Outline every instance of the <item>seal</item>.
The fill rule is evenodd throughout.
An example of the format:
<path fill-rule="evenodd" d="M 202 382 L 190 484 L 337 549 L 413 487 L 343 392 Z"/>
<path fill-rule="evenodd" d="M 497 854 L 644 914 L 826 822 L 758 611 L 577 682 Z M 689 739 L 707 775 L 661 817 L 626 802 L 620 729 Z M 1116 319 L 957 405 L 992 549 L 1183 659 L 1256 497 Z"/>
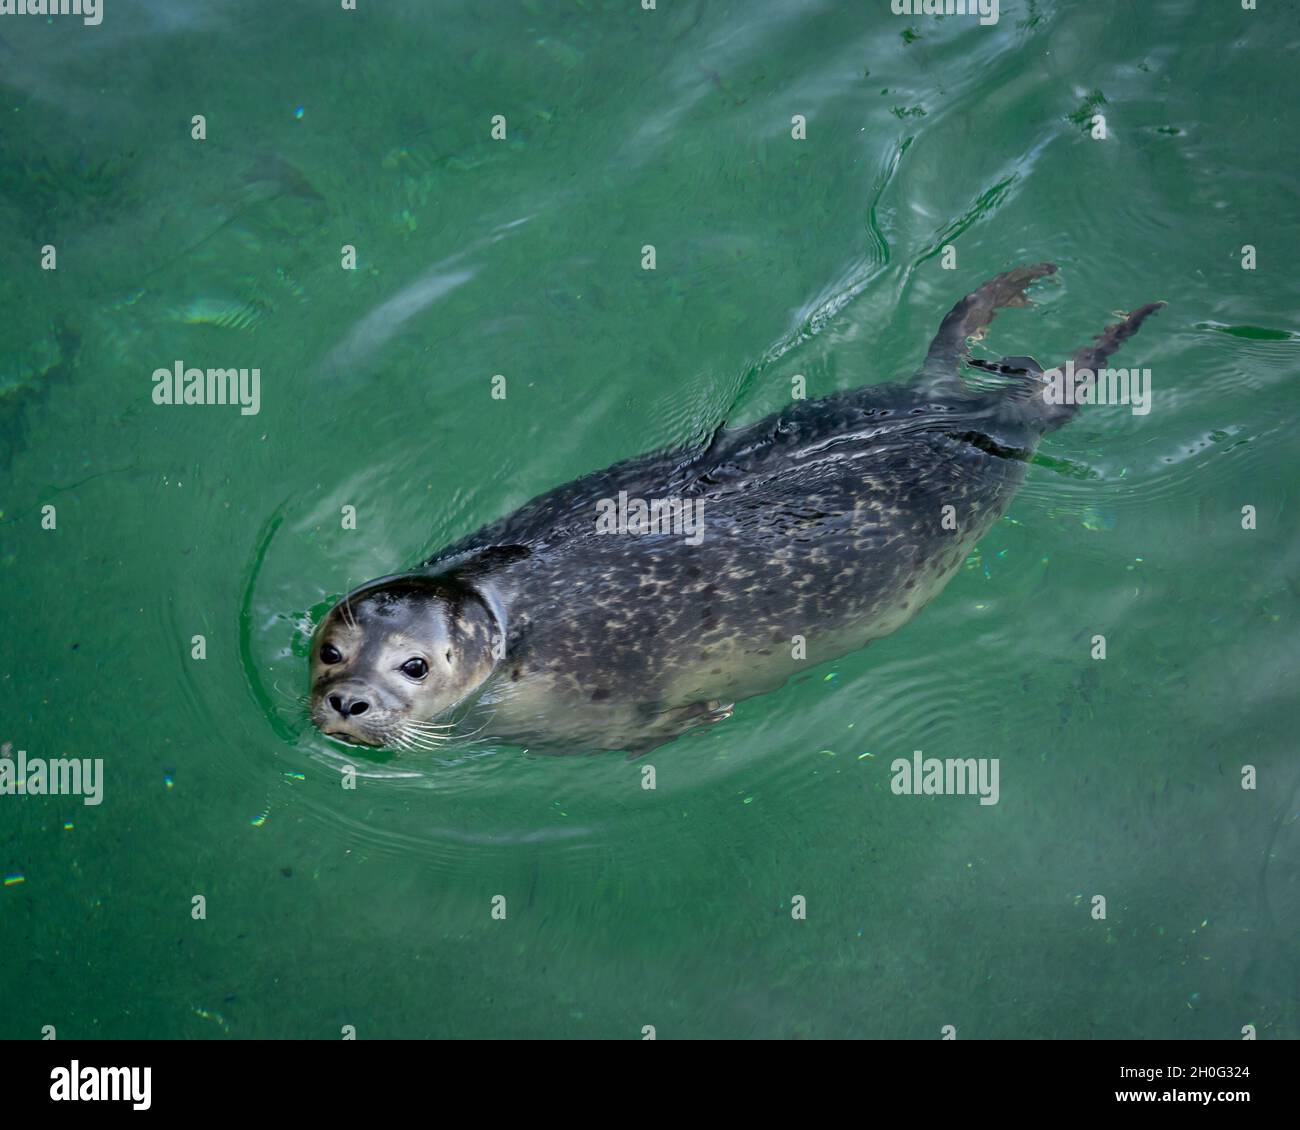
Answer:
<path fill-rule="evenodd" d="M 1057 267 L 1045 263 L 1008 270 L 963 298 L 944 318 L 919 370 L 909 381 L 865 387 L 799 402 L 750 426 L 718 429 L 701 445 L 636 457 L 550 490 L 405 573 L 372 580 L 337 602 L 313 633 L 310 718 L 323 733 L 357 744 L 428 750 L 469 734 L 554 751 L 625 750 L 634 755 L 729 716 L 735 701 L 774 690 L 806 666 L 834 659 L 898 629 L 939 592 L 1015 495 L 1038 442 L 1078 410 L 1047 395 L 1051 377 L 1030 357 L 971 361 L 967 340 L 982 336 L 998 308 L 1029 305 L 1025 289 Z M 1072 358 L 1076 375 L 1098 368 L 1163 303 L 1151 303 L 1111 325 Z M 961 375 L 964 361 L 990 374 L 976 387 Z"/>

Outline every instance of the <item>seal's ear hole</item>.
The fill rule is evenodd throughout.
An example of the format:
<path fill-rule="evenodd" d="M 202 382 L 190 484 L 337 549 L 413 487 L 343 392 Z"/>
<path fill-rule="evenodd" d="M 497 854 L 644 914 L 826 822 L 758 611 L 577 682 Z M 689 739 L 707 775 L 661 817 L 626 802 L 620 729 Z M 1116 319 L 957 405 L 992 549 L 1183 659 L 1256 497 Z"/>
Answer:
<path fill-rule="evenodd" d="M 446 662 L 450 665 L 452 662 L 452 650 L 448 649 L 445 654 Z"/>

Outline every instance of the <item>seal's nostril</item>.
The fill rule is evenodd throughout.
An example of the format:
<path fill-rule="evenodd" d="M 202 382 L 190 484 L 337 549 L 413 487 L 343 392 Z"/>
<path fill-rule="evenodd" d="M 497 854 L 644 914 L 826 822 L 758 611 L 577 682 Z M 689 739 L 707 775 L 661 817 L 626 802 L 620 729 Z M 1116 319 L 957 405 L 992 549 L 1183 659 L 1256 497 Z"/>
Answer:
<path fill-rule="evenodd" d="M 369 703 L 363 700 L 347 699 L 338 694 L 331 694 L 327 700 L 330 706 L 338 713 L 344 717 L 359 715 L 365 713 L 369 708 Z"/>

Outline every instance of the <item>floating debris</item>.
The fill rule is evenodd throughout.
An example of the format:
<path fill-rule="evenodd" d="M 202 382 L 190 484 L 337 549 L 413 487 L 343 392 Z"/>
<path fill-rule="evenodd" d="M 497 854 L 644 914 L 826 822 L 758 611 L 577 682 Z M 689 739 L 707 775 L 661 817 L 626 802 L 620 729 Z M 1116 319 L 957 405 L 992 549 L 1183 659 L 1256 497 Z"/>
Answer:
<path fill-rule="evenodd" d="M 1086 96 L 1079 109 L 1068 115 L 1068 119 L 1075 124 L 1088 130 L 1092 128 L 1094 118 L 1098 111 L 1098 108 L 1107 104 L 1107 100 L 1101 90 L 1095 90 Z"/>
<path fill-rule="evenodd" d="M 8 887 L 21 885 L 26 882 L 26 877 L 21 872 L 13 871 L 6 875 L 3 882 L 4 887 Z"/>
<path fill-rule="evenodd" d="M 198 297 L 173 313 L 173 319 L 189 325 L 209 325 L 224 329 L 251 330 L 268 316 L 272 311 L 268 303 L 256 298 L 243 300 L 214 297 Z"/>
<path fill-rule="evenodd" d="M 194 1007 L 192 1010 L 195 1015 L 200 1018 L 211 1021 L 219 1025 L 224 1031 L 229 1031 L 228 1023 L 222 1014 L 202 1008 Z"/>
<path fill-rule="evenodd" d="M 1114 529 L 1116 522 L 1114 517 L 1103 515 L 1093 507 L 1086 507 L 1080 516 L 1080 523 L 1084 528 L 1094 531 Z"/>

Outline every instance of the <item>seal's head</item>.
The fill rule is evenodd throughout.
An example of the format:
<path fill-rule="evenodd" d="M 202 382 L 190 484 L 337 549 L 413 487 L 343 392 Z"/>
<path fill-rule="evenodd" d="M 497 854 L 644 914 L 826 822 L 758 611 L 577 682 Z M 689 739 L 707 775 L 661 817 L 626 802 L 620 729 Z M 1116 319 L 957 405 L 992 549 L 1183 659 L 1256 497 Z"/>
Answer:
<path fill-rule="evenodd" d="M 501 631 L 496 614 L 476 588 L 451 578 L 412 574 L 379 579 L 348 595 L 331 609 L 315 632 L 311 649 L 311 721 L 326 735 L 369 746 L 428 747 L 444 732 L 432 721 L 470 696 L 493 672 Z"/>

